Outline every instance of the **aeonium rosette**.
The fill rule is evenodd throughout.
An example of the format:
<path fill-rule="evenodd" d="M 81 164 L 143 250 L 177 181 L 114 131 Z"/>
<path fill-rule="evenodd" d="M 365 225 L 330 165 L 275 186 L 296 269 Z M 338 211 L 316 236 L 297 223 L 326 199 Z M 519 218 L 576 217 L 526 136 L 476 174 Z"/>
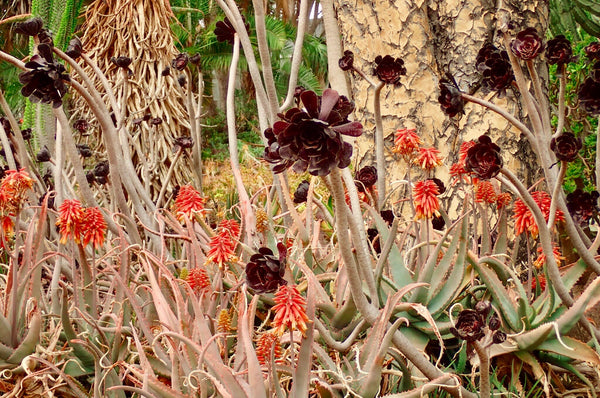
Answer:
<path fill-rule="evenodd" d="M 326 89 L 321 97 L 314 92 L 307 90 L 301 93 L 299 97 L 305 109 L 293 108 L 282 114 L 278 114 L 283 120 L 277 122 L 264 132 L 269 144 L 265 149 L 264 158 L 270 163 L 274 165 L 273 171 L 279 174 L 291 166 L 296 173 L 308 171 L 311 175 L 320 176 L 327 176 L 335 167 L 344 168 L 349 165 L 353 147 L 342 139 L 342 134 L 355 137 L 362 135 L 362 125 L 358 122 L 348 121 L 348 117 L 355 107 L 345 96 L 341 96 L 335 91 L 331 89 Z"/>

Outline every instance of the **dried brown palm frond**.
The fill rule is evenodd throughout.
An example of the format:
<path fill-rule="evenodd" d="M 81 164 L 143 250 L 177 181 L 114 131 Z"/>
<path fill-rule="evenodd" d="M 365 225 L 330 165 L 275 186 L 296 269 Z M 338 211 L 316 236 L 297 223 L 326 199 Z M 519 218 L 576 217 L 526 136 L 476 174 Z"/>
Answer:
<path fill-rule="evenodd" d="M 169 2 L 165 0 L 152 1 L 136 0 L 96 0 L 90 4 L 85 14 L 81 40 L 84 46 L 84 52 L 95 62 L 108 78 L 120 107 L 125 104 L 124 112 L 111 108 L 108 96 L 102 88 L 100 80 L 89 65 L 85 65 L 86 72 L 91 75 L 107 106 L 118 117 L 124 115 L 123 123 L 125 135 L 129 137 L 132 158 L 138 174 L 143 180 L 152 197 L 156 199 L 163 185 L 182 185 L 191 181 L 193 174 L 190 166 L 192 162 L 180 159 L 170 180 L 166 181 L 169 168 L 175 157 L 173 141 L 178 137 L 190 135 L 189 118 L 184 102 L 185 94 L 178 84 L 176 75 L 163 76 L 162 72 L 177 55 L 169 24 L 173 16 Z M 92 129 L 91 134 L 83 139 L 99 153 L 103 153 L 100 136 L 101 132 L 89 108 L 81 98 L 75 100 L 75 119 L 82 118 L 88 120 Z M 119 69 L 110 59 L 119 56 L 131 57 L 130 73 L 127 85 L 124 71 Z M 138 121 L 146 115 L 146 121 Z"/>

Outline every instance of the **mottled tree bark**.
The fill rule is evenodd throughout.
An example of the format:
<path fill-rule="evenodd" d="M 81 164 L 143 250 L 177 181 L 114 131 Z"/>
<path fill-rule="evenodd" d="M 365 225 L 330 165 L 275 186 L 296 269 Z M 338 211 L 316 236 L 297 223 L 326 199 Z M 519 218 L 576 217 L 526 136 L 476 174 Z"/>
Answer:
<path fill-rule="evenodd" d="M 473 0 L 398 0 L 393 2 L 385 0 L 334 0 L 344 47 L 354 52 L 356 65 L 368 74 L 372 73 L 375 56 L 389 54 L 404 60 L 407 71 L 399 86 L 385 86 L 381 94 L 383 123 L 385 134 L 388 183 L 405 178 L 407 166 L 390 151 L 397 128 L 416 128 L 426 146 L 436 146 L 446 157 L 445 166 L 438 168 L 435 175 L 447 182 L 448 168 L 457 158 L 460 143 L 488 132 L 502 146 L 506 163 L 527 177 L 528 182 L 534 179 L 535 172 L 526 170 L 532 158 L 528 144 L 517 129 L 510 126 L 503 118 L 474 104 L 467 104 L 464 116 L 451 119 L 442 112 L 437 99 L 439 95 L 438 81 L 451 74 L 462 90 L 480 97 L 484 96 L 479 87 L 480 76 L 475 67 L 476 54 L 486 41 L 501 46 L 497 31 L 496 11 L 499 7 L 510 10 L 515 33 L 531 25 L 541 33 L 546 30 L 548 10 L 546 1 L 540 0 L 507 1 Z M 373 89 L 356 75 L 352 80 L 352 95 L 356 105 L 356 118 L 365 125 L 365 135 L 357 142 L 360 166 L 374 163 L 374 148 Z M 510 91 L 501 99 L 494 91 L 484 97 L 522 118 L 523 110 L 519 106 L 514 93 Z M 548 72 L 540 71 L 543 78 Z"/>

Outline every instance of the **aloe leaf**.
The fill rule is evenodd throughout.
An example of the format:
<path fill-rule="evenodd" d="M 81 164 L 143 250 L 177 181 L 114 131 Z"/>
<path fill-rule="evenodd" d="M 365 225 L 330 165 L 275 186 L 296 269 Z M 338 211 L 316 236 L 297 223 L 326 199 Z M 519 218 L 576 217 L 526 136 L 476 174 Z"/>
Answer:
<path fill-rule="evenodd" d="M 558 295 L 552 287 L 550 283 L 547 288 L 548 289 L 548 293 L 541 295 L 534 301 L 533 306 L 536 307 L 542 307 L 543 309 L 538 310 L 539 313 L 533 324 L 541 322 L 547 322 L 557 309 L 561 307 L 562 303 Z M 587 268 L 587 266 L 583 260 L 579 260 L 568 267 L 565 273 L 562 277 L 563 282 L 567 290 L 570 291 L 575 284 L 581 277 Z"/>
<path fill-rule="evenodd" d="M 418 276 L 418 282 L 422 282 L 430 284 L 434 278 L 435 273 L 441 273 L 443 277 L 451 265 L 457 247 L 460 240 L 467 238 L 461 234 L 455 234 L 446 252 L 438 264 L 438 256 L 445 241 L 451 232 L 457 224 L 456 222 L 454 225 L 448 228 L 440 239 L 438 243 L 430 254 L 424 266 L 421 270 Z M 414 291 L 409 301 L 413 302 L 426 303 L 428 290 L 424 287 Z M 438 290 L 440 285 L 433 285 L 429 287 L 429 292 Z M 443 279 L 437 278 L 438 282 Z"/>
<path fill-rule="evenodd" d="M 313 362 L 314 324 L 313 321 L 307 324 L 305 336 L 302 340 L 298 354 L 297 365 L 293 375 L 294 381 L 290 397 L 296 397 L 301 398 L 309 396 L 309 389 L 311 377 L 311 370 Z M 309 319 L 314 319 L 316 306 L 316 291 L 313 280 L 308 284 L 307 295 L 307 299 L 306 313 Z"/>
<path fill-rule="evenodd" d="M 562 339 L 563 344 L 556 339 L 550 339 L 543 342 L 537 347 L 538 350 L 550 352 L 567 357 L 573 360 L 579 360 L 591 363 L 595 365 L 600 365 L 600 356 L 596 351 L 586 344 L 569 336 L 564 336 Z"/>
<path fill-rule="evenodd" d="M 493 251 L 493 253 L 497 255 L 500 254 L 506 254 L 508 245 L 508 230 L 507 213 L 504 208 L 500 212 L 499 220 L 497 224 L 497 230 L 498 234 L 496 240 Z"/>
<path fill-rule="evenodd" d="M 5 345 L 10 345 L 10 338 L 11 334 L 10 329 L 11 329 L 8 321 L 4 315 L 0 313 L 0 343 L 4 344 Z"/>
<path fill-rule="evenodd" d="M 556 320 L 559 327 L 560 333 L 565 334 L 569 332 L 572 328 L 581 318 L 586 309 L 595 305 L 600 299 L 600 277 L 597 277 L 583 292 L 571 307 L 562 315 Z"/>
<path fill-rule="evenodd" d="M 413 277 L 406 267 L 402 255 L 397 245 L 393 244 L 390 251 L 388 259 L 389 263 L 389 267 L 394 281 L 400 288 L 410 283 L 413 282 Z M 386 242 L 389 236 L 389 229 L 386 222 L 383 219 L 373 208 L 369 207 L 369 211 L 375 222 L 380 238 L 380 242 Z"/>
<path fill-rule="evenodd" d="M 501 282 L 496 273 L 488 268 L 485 263 L 479 262 L 469 256 L 468 255 L 468 260 L 472 265 L 480 276 L 482 280 L 489 290 L 494 300 L 495 304 L 499 307 L 501 316 L 512 330 L 520 330 L 522 323 L 520 319 L 516 308 L 510 295 Z"/>
<path fill-rule="evenodd" d="M 549 338 L 550 334 L 554 333 L 555 329 L 555 325 L 551 323 L 547 323 L 540 326 L 534 329 L 515 336 L 513 338 L 517 344 L 519 349 L 525 351 L 530 351 L 537 348 L 541 344 Z"/>
<path fill-rule="evenodd" d="M 28 355 L 32 354 L 35 350 L 36 346 L 40 341 L 40 335 L 42 320 L 40 312 L 36 311 L 33 316 L 29 325 L 29 329 L 26 336 L 20 344 L 14 351 L 12 355 L 7 359 L 7 362 L 10 363 L 18 364 Z"/>
<path fill-rule="evenodd" d="M 265 388 L 263 380 L 263 376 L 256 353 L 251 341 L 249 326 L 249 320 L 246 291 L 244 286 L 239 298 L 238 313 L 239 320 L 238 325 L 239 333 L 238 344 L 243 345 L 243 349 L 237 352 L 245 352 L 247 364 L 249 387 L 253 397 L 262 398 L 266 398 Z M 256 295 L 253 299 L 254 303 L 259 299 Z"/>
<path fill-rule="evenodd" d="M 380 347 L 376 351 L 376 355 L 370 366 L 366 371 L 368 374 L 367 380 L 362 385 L 360 397 L 370 398 L 376 396 L 380 389 L 382 366 L 386 353 L 390 346 L 394 334 L 398 328 L 405 320 L 401 319 L 397 319 L 392 326 L 388 329 L 380 343 Z"/>
<path fill-rule="evenodd" d="M 450 273 L 445 281 L 441 286 L 441 289 L 434 294 L 434 289 L 430 290 L 430 296 L 428 299 L 428 308 L 432 315 L 436 316 L 447 308 L 456 298 L 458 292 L 462 290 L 468 281 L 465 277 L 466 264 L 467 242 L 466 236 L 468 229 L 467 219 L 465 217 L 461 230 L 460 246 Z M 440 276 L 443 274 L 440 269 Z M 447 253 L 451 253 L 449 249 Z"/>
<path fill-rule="evenodd" d="M 72 343 L 72 340 L 76 340 L 78 337 L 71 325 L 71 320 L 68 313 L 69 302 L 67 298 L 67 294 L 66 289 L 63 289 L 61 319 L 62 327 L 68 343 L 76 357 L 81 361 L 83 368 L 88 369 L 94 369 L 95 361 L 92 355 L 87 350 L 83 349 L 80 345 Z"/>

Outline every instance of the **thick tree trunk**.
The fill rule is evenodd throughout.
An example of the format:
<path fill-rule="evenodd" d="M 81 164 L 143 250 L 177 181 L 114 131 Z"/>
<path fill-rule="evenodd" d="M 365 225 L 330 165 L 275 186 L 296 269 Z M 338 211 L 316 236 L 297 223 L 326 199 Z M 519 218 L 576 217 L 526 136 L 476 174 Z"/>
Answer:
<path fill-rule="evenodd" d="M 436 171 L 437 176 L 447 182 L 448 168 L 457 158 L 460 143 L 488 132 L 503 148 L 505 161 L 515 168 L 522 169 L 531 163 L 523 164 L 518 159 L 528 155 L 529 147 L 518 131 L 500 117 L 474 104 L 467 104 L 464 116 L 452 120 L 442 112 L 437 99 L 439 95 L 438 81 L 451 74 L 463 91 L 482 97 L 482 93 L 477 91 L 480 76 L 474 65 L 477 54 L 484 43 L 489 42 L 501 46 L 496 34 L 498 28 L 496 18 L 497 2 L 486 0 L 428 0 L 399 0 L 392 2 L 385 0 L 334 0 L 344 48 L 354 52 L 356 65 L 368 74 L 372 73 L 375 56 L 389 54 L 404 60 L 407 71 L 399 86 L 385 86 L 381 94 L 382 110 L 388 167 L 388 182 L 406 178 L 406 165 L 390 151 L 395 131 L 400 128 L 416 128 L 426 146 L 436 146 L 446 157 L 445 166 Z M 356 105 L 356 118 L 365 124 L 365 133 L 358 143 L 360 166 L 374 163 L 374 145 L 373 90 L 361 77 L 355 76 L 352 83 L 352 95 Z M 515 33 L 529 26 L 536 27 L 541 34 L 547 27 L 547 2 L 539 0 L 499 1 L 501 7 L 510 10 Z M 485 97 L 520 117 L 521 111 L 511 91 L 502 99 L 495 92 L 489 94 Z M 528 180 L 536 173 L 529 172 Z"/>

